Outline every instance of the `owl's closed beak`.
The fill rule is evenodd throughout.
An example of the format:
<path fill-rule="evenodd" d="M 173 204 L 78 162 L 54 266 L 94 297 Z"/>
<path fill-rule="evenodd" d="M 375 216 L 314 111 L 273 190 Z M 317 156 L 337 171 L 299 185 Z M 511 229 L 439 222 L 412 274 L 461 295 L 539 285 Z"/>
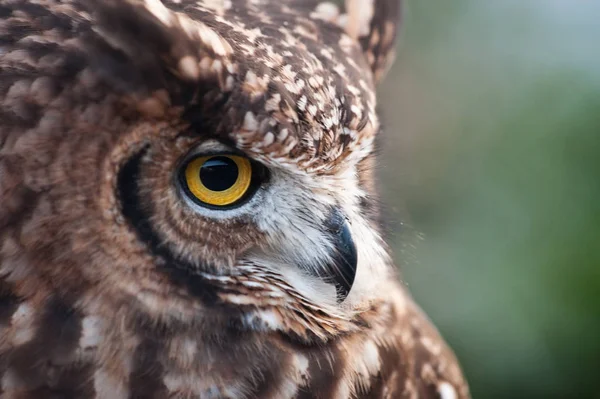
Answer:
<path fill-rule="evenodd" d="M 352 237 L 347 218 L 338 210 L 334 209 L 331 213 L 326 225 L 328 231 L 332 236 L 332 241 L 335 253 L 330 264 L 325 266 L 321 277 L 334 283 L 336 287 L 337 300 L 340 304 L 348 295 L 352 287 L 355 277 L 357 269 L 357 252 L 355 244 Z"/>

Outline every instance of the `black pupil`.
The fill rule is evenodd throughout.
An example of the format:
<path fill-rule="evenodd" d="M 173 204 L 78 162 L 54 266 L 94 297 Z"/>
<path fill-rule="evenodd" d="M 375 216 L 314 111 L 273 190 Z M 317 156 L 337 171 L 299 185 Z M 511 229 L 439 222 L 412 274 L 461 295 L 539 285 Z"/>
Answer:
<path fill-rule="evenodd" d="M 223 191 L 232 187 L 238 179 L 238 168 L 235 162 L 230 158 L 222 156 L 217 156 L 207 160 L 202 166 L 200 170 L 200 179 L 203 185 L 210 190 L 215 191 Z"/>

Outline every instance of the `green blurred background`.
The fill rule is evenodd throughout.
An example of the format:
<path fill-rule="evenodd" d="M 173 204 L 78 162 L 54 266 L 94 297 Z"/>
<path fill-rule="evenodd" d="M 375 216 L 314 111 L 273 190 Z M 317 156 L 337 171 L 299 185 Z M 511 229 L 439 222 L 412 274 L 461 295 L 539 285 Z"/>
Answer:
<path fill-rule="evenodd" d="M 387 207 L 387 229 L 405 283 L 457 353 L 476 398 L 600 398 L 600 0 L 408 0 L 396 64 L 380 89 L 380 104 L 385 129 L 381 144 L 381 187 Z"/>

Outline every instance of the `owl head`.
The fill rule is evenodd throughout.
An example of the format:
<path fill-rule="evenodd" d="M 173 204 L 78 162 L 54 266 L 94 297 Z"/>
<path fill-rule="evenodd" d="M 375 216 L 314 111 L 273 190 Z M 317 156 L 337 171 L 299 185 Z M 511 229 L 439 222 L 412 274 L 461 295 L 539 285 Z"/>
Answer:
<path fill-rule="evenodd" d="M 377 208 L 373 174 L 374 141 L 380 127 L 376 112 L 375 84 L 381 80 L 392 58 L 399 13 L 398 1 L 348 1 L 345 9 L 315 1 L 284 1 L 92 0 L 60 2 L 44 8 L 33 3 L 19 14 L 33 29 L 18 31 L 19 20 L 6 23 L 11 32 L 2 39 L 2 69 L 12 77 L 0 83 L 2 106 L 0 176 L 3 188 L 0 227 L 7 237 L 2 250 L 2 273 L 26 292 L 52 292 L 75 307 L 102 312 L 127 312 L 152 325 L 237 323 L 240 328 L 287 331 L 305 339 L 325 338 L 356 327 L 362 312 L 376 304 L 393 271 L 377 227 Z"/>

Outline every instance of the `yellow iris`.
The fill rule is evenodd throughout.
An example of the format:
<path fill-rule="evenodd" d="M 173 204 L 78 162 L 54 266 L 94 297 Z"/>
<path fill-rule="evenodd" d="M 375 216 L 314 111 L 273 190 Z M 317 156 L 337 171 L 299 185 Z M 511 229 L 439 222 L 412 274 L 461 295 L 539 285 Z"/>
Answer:
<path fill-rule="evenodd" d="M 202 156 L 191 160 L 187 165 L 185 169 L 185 180 L 188 188 L 192 195 L 202 202 L 214 206 L 225 206 L 233 204 L 241 199 L 248 190 L 250 186 L 252 178 L 252 166 L 249 160 L 245 157 L 234 155 L 214 155 L 210 156 Z"/>

